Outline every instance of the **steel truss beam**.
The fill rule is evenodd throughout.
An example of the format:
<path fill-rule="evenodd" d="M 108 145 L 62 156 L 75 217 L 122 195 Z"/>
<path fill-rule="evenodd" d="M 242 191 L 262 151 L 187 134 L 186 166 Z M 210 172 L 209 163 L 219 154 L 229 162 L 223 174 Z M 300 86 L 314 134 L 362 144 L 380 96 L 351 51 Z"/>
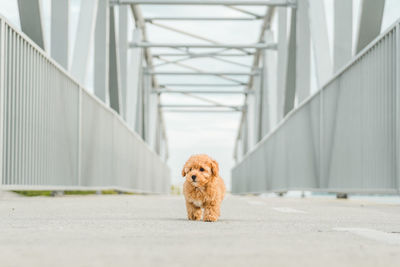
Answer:
<path fill-rule="evenodd" d="M 138 5 L 136 4 L 147 5 L 222 5 L 243 6 L 283 6 L 296 7 L 296 0 L 111 0 L 110 3 L 116 5 L 131 4 Z"/>
<path fill-rule="evenodd" d="M 161 60 L 168 63 L 168 62 L 182 67 L 187 69 L 194 70 L 196 72 L 200 72 L 202 73 L 206 71 L 201 70 L 201 69 L 190 66 L 183 63 L 177 62 L 173 62 L 165 59 L 159 58 Z M 215 75 L 218 77 L 225 80 L 234 82 L 239 84 L 243 83 L 241 81 L 230 77 L 227 77 L 223 75 Z"/>
<path fill-rule="evenodd" d="M 253 76 L 258 75 L 258 72 L 188 72 L 168 71 L 149 71 L 144 73 L 146 75 L 213 75 L 217 76 L 221 75 L 238 76 Z"/>
<path fill-rule="evenodd" d="M 241 115 L 241 118 L 239 123 L 238 132 L 236 137 L 234 151 L 234 155 L 233 155 L 236 160 L 238 159 L 238 154 L 237 154 L 239 146 L 239 142 L 242 140 L 245 147 L 247 146 L 247 132 L 246 123 L 247 125 L 246 118 L 246 110 L 244 110 Z M 271 23 L 273 16 L 275 12 L 275 7 L 271 7 L 267 9 L 264 17 L 258 42 L 262 42 L 265 41 L 265 32 L 271 28 Z M 260 50 L 257 50 L 253 60 L 253 68 L 257 67 L 261 58 Z M 254 81 L 254 76 L 250 76 L 248 84 L 248 89 L 252 88 Z M 247 94 L 244 101 L 246 104 L 248 100 Z M 245 152 L 248 150 L 245 148 L 244 151 Z M 234 8 L 235 7 L 229 7 Z"/>
<path fill-rule="evenodd" d="M 235 6 L 231 6 L 227 5 L 228 6 L 224 6 L 226 7 L 233 10 L 237 11 L 244 14 L 253 16 L 254 18 L 258 18 L 262 19 L 264 17 L 257 14 L 241 8 Z"/>
<path fill-rule="evenodd" d="M 143 41 L 147 41 L 146 23 L 144 21 L 143 16 L 140 9 L 137 5 L 130 5 L 136 28 L 140 29 L 142 34 L 142 39 Z M 165 122 L 163 116 L 163 114 L 159 108 L 158 112 L 159 116 L 159 121 L 158 121 L 160 124 L 158 128 L 162 132 L 156 135 L 162 137 L 162 140 L 158 140 L 163 143 L 164 143 L 165 152 L 165 156 L 166 160 L 169 156 L 168 145 L 168 139 L 166 133 L 165 126 Z M 144 56 L 148 66 L 151 69 L 153 69 L 152 57 L 150 49 L 144 48 Z M 157 88 L 158 87 L 158 82 L 155 76 L 152 76 L 151 82 L 153 87 Z M 159 100 L 160 102 L 159 96 L 157 102 L 159 103 Z M 164 140 L 164 142 L 161 141 Z"/>
<path fill-rule="evenodd" d="M 182 94 L 186 93 L 195 94 L 245 94 L 252 93 L 248 90 L 243 91 L 233 90 L 166 90 L 160 89 L 162 90 L 153 90 L 152 93 L 163 94 L 167 93 L 174 94 Z"/>
<path fill-rule="evenodd" d="M 219 106 L 224 106 L 224 104 L 218 101 L 197 95 L 194 95 L 190 93 L 181 91 L 183 92 L 179 93 L 188 97 L 202 101 L 208 103 Z M 172 90 L 168 88 L 164 88 L 163 90 L 164 92 L 171 91 L 173 91 Z"/>
<path fill-rule="evenodd" d="M 197 58 L 197 56 L 195 55 L 188 55 L 186 56 L 172 61 L 168 61 L 163 59 L 160 57 L 157 58 L 166 62 L 154 65 L 154 67 L 158 67 L 171 64 L 180 65 L 182 65 L 177 63 L 190 60 Z M 248 68 L 252 68 L 250 67 L 252 66 L 241 63 L 226 59 L 222 58 L 220 58 L 217 56 L 210 55 L 208 56 L 202 56 L 204 57 L 208 57 L 215 60 L 226 63 L 238 66 Z"/>
<path fill-rule="evenodd" d="M 154 22 L 151 22 L 152 24 L 153 25 L 169 30 L 180 34 L 194 38 L 200 40 L 208 42 L 214 44 L 220 44 L 220 43 L 216 41 L 193 33 L 187 32 L 183 30 L 173 27 L 158 23 Z M 244 49 L 236 49 L 246 54 L 252 54 L 252 53 Z M 188 52 L 187 50 L 186 52 Z"/>
<path fill-rule="evenodd" d="M 229 108 L 237 110 L 240 110 L 244 108 L 243 106 L 227 105 L 218 104 L 212 105 L 205 105 L 187 104 L 188 105 L 182 104 L 160 104 L 159 107 L 164 108 Z"/>
<path fill-rule="evenodd" d="M 131 42 L 129 45 L 130 48 L 138 48 L 136 47 L 143 48 L 187 48 L 185 49 L 194 48 L 219 48 L 242 49 L 276 49 L 276 45 L 275 43 L 271 44 L 260 43 L 254 44 L 183 44 L 161 43 L 153 43 L 145 42 L 137 43 Z"/>
<path fill-rule="evenodd" d="M 169 87 L 167 86 L 182 87 L 241 87 L 246 86 L 246 83 L 238 84 L 204 84 L 198 83 L 200 84 L 182 83 L 178 84 L 172 83 L 167 83 L 163 84 L 159 84 L 160 88 Z"/>
<path fill-rule="evenodd" d="M 163 109 L 163 112 L 176 113 L 232 113 L 243 112 L 240 110 L 231 110 L 233 109 L 227 110 L 212 110 L 202 109 L 198 110 L 194 109 Z"/>
<path fill-rule="evenodd" d="M 193 58 L 208 57 L 212 56 L 225 57 L 244 57 L 253 56 L 254 53 L 245 54 L 239 53 L 228 53 L 224 54 L 224 53 L 217 52 L 215 53 L 163 53 L 153 54 L 153 57 L 178 57 L 193 56 Z"/>
<path fill-rule="evenodd" d="M 148 18 L 144 18 L 145 22 L 160 21 L 252 21 L 259 20 L 262 18 L 256 17 L 146 17 Z"/>

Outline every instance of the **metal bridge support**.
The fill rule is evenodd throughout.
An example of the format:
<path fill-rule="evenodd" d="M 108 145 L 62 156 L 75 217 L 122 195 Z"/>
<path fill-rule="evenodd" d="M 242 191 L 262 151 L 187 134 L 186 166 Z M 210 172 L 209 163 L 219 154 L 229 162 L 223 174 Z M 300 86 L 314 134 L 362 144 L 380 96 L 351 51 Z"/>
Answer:
<path fill-rule="evenodd" d="M 119 25 L 118 23 L 119 30 L 119 39 L 118 43 L 119 61 L 120 84 L 121 102 L 121 115 L 126 121 L 127 116 L 126 112 L 127 108 L 127 79 L 128 74 L 127 69 L 128 47 L 128 6 L 119 6 Z"/>
<path fill-rule="evenodd" d="M 385 0 L 361 0 L 359 24 L 356 40 L 356 53 L 358 53 L 371 42 L 374 38 L 378 36 L 380 32 L 385 2 Z"/>
<path fill-rule="evenodd" d="M 277 111 L 276 109 L 277 115 L 277 120 L 278 122 L 282 120 L 284 115 L 283 116 L 284 104 L 284 88 L 286 88 L 287 56 L 288 52 L 287 23 L 287 17 L 288 9 L 280 7 L 278 10 L 278 52 L 277 75 L 278 75 L 277 82 Z"/>
<path fill-rule="evenodd" d="M 4 147 L 4 141 L 3 143 L 4 133 L 4 117 L 5 107 L 4 109 L 5 101 L 5 91 L 4 93 L 5 87 L 5 23 L 3 19 L 0 19 L 0 151 L 3 151 Z M 0 195 L 1 193 L 1 187 L 3 183 L 3 162 L 3 154 L 5 153 L 0 153 Z"/>
<path fill-rule="evenodd" d="M 128 55 L 129 57 L 128 71 L 127 80 L 126 103 L 126 120 L 129 125 L 133 128 L 135 128 L 136 115 L 138 111 L 137 108 L 140 103 L 139 93 L 140 94 L 142 78 L 143 78 L 142 71 L 143 50 L 140 48 L 129 49 Z M 140 29 L 135 29 L 133 32 L 133 41 L 140 41 L 142 37 L 142 33 Z"/>
<path fill-rule="evenodd" d="M 51 56 L 62 66 L 66 69 L 68 69 L 69 57 L 69 0 L 59 0 L 57 1 L 53 1 L 51 5 Z"/>
<path fill-rule="evenodd" d="M 276 95 L 277 86 L 276 65 L 276 60 L 277 56 L 275 51 L 264 50 L 262 54 L 262 93 L 262 99 L 261 122 L 262 122 L 261 129 L 261 138 L 267 134 L 277 123 L 276 114 L 276 102 L 273 96 Z M 273 39 L 273 33 L 270 29 L 265 32 L 265 42 L 271 42 Z"/>
<path fill-rule="evenodd" d="M 99 0 L 98 4 L 95 31 L 94 56 L 94 92 L 97 97 L 107 104 L 109 103 L 109 94 L 108 90 L 109 70 L 109 7 L 108 0 Z"/>
<path fill-rule="evenodd" d="M 310 27 L 312 43 L 314 49 L 314 53 L 317 78 L 317 88 L 319 88 L 331 77 L 332 73 L 332 67 L 330 53 L 330 49 L 327 31 L 327 25 L 324 6 L 324 2 L 319 0 L 309 0 L 309 13 Z"/>
<path fill-rule="evenodd" d="M 294 105 L 296 90 L 296 75 L 297 77 L 296 68 L 297 68 L 296 61 L 296 34 L 297 30 L 296 21 L 296 13 L 297 13 L 296 9 L 291 9 L 289 35 L 287 55 L 286 69 L 285 74 L 286 74 L 285 81 L 285 87 L 279 89 L 284 91 L 284 110 L 283 112 L 285 117 L 294 107 Z"/>
<path fill-rule="evenodd" d="M 344 0 L 335 0 L 334 3 L 334 36 L 333 45 L 334 43 L 333 57 L 334 71 L 336 72 L 348 62 L 351 60 L 352 54 L 352 27 L 353 23 L 352 18 L 352 9 L 353 5 L 352 1 Z"/>
<path fill-rule="evenodd" d="M 116 111 L 116 112 L 121 114 L 122 109 L 121 104 L 121 85 L 120 66 L 120 62 L 118 44 L 118 26 L 116 22 L 115 7 L 110 7 L 110 36 L 109 59 L 109 89 L 110 103 L 110 107 Z"/>
<path fill-rule="evenodd" d="M 86 78 L 89 56 L 90 46 L 92 39 L 94 35 L 94 30 L 96 22 L 96 16 L 98 4 L 98 0 L 86 0 L 81 2 L 80 12 L 78 21 L 79 29 L 77 32 L 75 42 L 72 61 L 70 69 L 72 76 L 76 78 L 80 83 L 84 83 Z"/>
<path fill-rule="evenodd" d="M 296 67 L 295 72 L 296 82 L 296 97 L 297 103 L 300 103 L 311 95 L 310 81 L 311 41 L 310 31 L 309 14 L 309 4 L 308 0 L 298 0 L 296 12 L 297 12 L 296 19 Z"/>
<path fill-rule="evenodd" d="M 42 19 L 42 13 L 41 9 L 40 0 L 18 0 L 18 6 L 20 17 L 21 28 L 23 32 L 33 40 L 36 44 L 44 50 L 46 50 L 44 39 L 44 33 Z"/>

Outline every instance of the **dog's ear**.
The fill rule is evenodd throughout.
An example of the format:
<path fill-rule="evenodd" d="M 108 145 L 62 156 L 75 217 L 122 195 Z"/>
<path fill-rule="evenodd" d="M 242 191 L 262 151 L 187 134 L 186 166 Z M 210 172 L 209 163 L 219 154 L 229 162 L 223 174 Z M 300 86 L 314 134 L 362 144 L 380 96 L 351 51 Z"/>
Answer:
<path fill-rule="evenodd" d="M 185 177 L 187 173 L 188 169 L 186 166 L 186 164 L 185 164 L 182 170 L 182 177 Z"/>
<path fill-rule="evenodd" d="M 214 176 L 218 176 L 219 171 L 219 167 L 218 163 L 214 160 L 212 160 L 211 163 L 211 169 L 212 173 Z"/>

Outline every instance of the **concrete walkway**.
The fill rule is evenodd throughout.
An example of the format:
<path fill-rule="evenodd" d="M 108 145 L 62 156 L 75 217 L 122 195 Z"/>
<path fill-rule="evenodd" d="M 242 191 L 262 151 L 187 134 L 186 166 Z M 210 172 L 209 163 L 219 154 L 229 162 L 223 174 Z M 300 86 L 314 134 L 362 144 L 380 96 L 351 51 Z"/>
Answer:
<path fill-rule="evenodd" d="M 223 206 L 221 220 L 216 223 L 193 222 L 186 220 L 183 197 L 169 196 L 141 196 L 119 195 L 101 196 L 23 197 L 12 197 L 4 194 L 0 201 L 0 266 L 190 266 L 363 266 L 400 266 L 400 204 L 386 204 L 357 200 L 339 200 L 319 198 L 269 198 L 228 196 Z"/>

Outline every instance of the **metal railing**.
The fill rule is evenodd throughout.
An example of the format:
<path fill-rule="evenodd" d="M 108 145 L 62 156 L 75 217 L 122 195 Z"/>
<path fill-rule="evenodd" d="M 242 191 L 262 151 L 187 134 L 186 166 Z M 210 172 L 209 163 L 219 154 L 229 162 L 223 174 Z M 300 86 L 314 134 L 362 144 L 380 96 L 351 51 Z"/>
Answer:
<path fill-rule="evenodd" d="M 0 159 L 1 189 L 41 189 L 45 190 L 114 189 L 124 191 L 159 193 L 169 193 L 170 176 L 169 169 L 159 156 L 148 147 L 135 132 L 130 129 L 120 116 L 95 97 L 89 93 L 27 37 L 12 26 L 5 19 L 0 17 Z"/>
<path fill-rule="evenodd" d="M 350 193 L 400 193 L 400 187 L 400 57 L 400 23 L 397 22 L 368 46 L 337 74 L 322 88 L 289 114 L 278 126 L 275 130 L 265 136 L 232 170 L 232 192 L 237 193 L 258 193 L 271 191 L 278 192 L 290 190 L 303 190 Z"/>

